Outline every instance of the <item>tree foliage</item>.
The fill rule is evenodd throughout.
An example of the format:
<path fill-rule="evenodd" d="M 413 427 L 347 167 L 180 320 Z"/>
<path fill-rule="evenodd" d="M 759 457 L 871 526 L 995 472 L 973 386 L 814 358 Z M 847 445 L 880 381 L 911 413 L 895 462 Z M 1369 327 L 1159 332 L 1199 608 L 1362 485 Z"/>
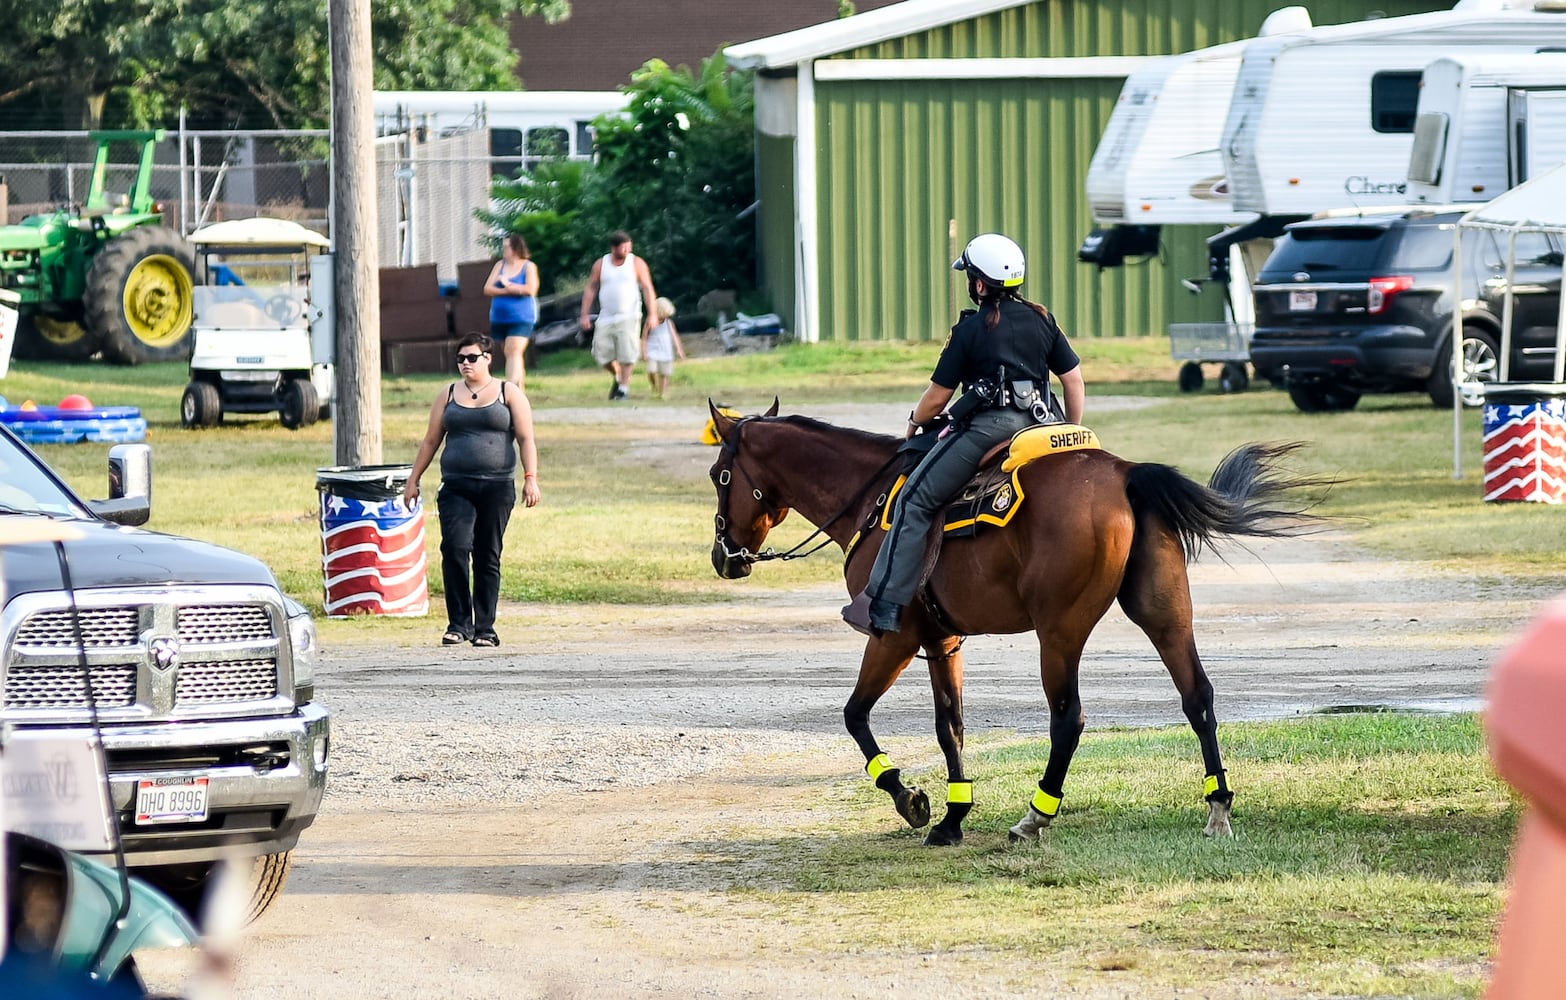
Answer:
<path fill-rule="evenodd" d="M 721 288 L 749 291 L 756 285 L 753 77 L 728 69 L 720 53 L 703 60 L 697 73 L 653 59 L 631 75 L 628 115 L 606 116 L 595 121 L 597 160 L 594 164 L 556 162 L 495 186 L 497 211 L 480 215 L 499 232 L 522 232 L 547 274 L 562 281 L 586 275 L 594 259 L 606 251 L 608 233 L 621 228 L 633 235 L 637 253 L 648 260 L 658 289 L 688 311 L 706 291 Z"/>
<path fill-rule="evenodd" d="M 0 35 L 0 113 L 14 120 L 26 109 L 34 126 L 60 128 L 166 125 L 183 105 L 197 127 L 323 127 L 330 111 L 328 3 L 310 0 L 10 0 L 8 31 Z M 569 0 L 421 0 L 417 3 L 372 3 L 372 35 L 375 87 L 382 89 L 509 89 L 517 86 L 507 26 L 510 17 L 538 15 L 552 21 L 569 14 Z"/>

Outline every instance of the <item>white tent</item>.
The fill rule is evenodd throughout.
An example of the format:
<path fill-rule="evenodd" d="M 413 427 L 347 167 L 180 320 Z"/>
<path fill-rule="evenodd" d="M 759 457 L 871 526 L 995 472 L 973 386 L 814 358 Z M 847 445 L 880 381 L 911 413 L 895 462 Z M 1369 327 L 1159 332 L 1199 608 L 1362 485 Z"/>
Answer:
<path fill-rule="evenodd" d="M 1466 213 L 1458 222 L 1455 301 L 1460 304 L 1463 300 L 1461 254 L 1461 232 L 1464 227 L 1488 229 L 1506 233 L 1508 239 L 1507 292 L 1503 308 L 1499 382 L 1488 385 L 1513 389 L 1535 388 L 1545 394 L 1566 392 L 1566 294 L 1561 297 L 1561 311 L 1557 318 L 1557 334 L 1552 382 L 1522 386 L 1508 383 L 1512 330 L 1512 297 L 1510 289 L 1515 273 L 1515 235 L 1524 232 L 1549 232 L 1566 234 L 1566 162 L 1504 193 L 1493 200 Z M 1461 429 L 1462 392 L 1453 392 L 1454 429 L 1454 477 L 1461 478 Z M 1453 372 L 1462 373 L 1462 309 L 1454 308 Z"/>

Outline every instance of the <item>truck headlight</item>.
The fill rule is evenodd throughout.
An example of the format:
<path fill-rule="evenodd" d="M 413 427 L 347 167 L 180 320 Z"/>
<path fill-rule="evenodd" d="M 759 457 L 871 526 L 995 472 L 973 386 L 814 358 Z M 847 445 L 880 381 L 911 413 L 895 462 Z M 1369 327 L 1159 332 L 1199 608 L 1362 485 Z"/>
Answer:
<path fill-rule="evenodd" d="M 292 653 L 293 669 L 294 699 L 297 704 L 304 704 L 313 700 L 315 684 L 315 668 L 319 645 L 316 629 L 312 618 L 305 606 L 290 598 L 285 598 L 286 623 Z"/>

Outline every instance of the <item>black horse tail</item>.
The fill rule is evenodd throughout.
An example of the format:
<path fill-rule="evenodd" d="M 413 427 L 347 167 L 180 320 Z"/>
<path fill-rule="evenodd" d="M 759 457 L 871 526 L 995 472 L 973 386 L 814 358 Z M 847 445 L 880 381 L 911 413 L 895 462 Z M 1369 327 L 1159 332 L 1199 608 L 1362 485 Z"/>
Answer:
<path fill-rule="evenodd" d="M 1218 542 L 1227 536 L 1288 537 L 1319 530 L 1327 519 L 1311 512 L 1323 499 L 1321 491 L 1333 484 L 1331 479 L 1291 474 L 1280 467 L 1280 461 L 1303 445 L 1299 443 L 1249 444 L 1234 449 L 1216 468 L 1207 486 L 1202 486 L 1170 466 L 1156 463 L 1135 464 L 1127 475 L 1127 493 L 1139 523 L 1145 515 L 1155 517 L 1179 535 L 1188 561 L 1196 558 L 1203 547 L 1216 552 Z"/>

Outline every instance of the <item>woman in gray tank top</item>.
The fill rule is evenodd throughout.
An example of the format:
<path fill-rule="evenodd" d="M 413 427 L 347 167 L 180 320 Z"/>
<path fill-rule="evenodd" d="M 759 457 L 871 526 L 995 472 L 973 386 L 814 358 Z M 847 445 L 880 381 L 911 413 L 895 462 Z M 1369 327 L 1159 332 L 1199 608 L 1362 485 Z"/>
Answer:
<path fill-rule="evenodd" d="M 441 552 L 448 625 L 441 642 L 448 645 L 469 642 L 481 648 L 500 645 L 494 628 L 499 597 L 503 538 L 516 498 L 515 478 L 519 452 L 523 469 L 523 499 L 528 508 L 539 504 L 538 461 L 530 403 L 521 387 L 490 375 L 491 343 L 487 335 L 469 334 L 459 342 L 456 358 L 462 377 L 437 395 L 404 492 L 404 503 L 411 509 L 420 496 L 420 480 L 444 440 L 437 508 L 442 533 Z"/>

